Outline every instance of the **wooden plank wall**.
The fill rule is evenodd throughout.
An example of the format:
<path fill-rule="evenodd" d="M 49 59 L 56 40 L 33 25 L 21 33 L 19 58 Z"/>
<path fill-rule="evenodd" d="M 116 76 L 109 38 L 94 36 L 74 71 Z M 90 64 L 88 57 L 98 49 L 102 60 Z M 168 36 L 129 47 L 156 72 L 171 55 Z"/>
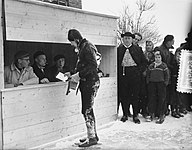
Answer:
<path fill-rule="evenodd" d="M 115 77 L 117 73 L 117 63 L 116 65 L 117 60 L 116 62 L 117 57 L 116 52 L 117 54 L 117 48 L 112 46 L 97 46 L 98 51 L 101 53 L 102 57 L 101 63 L 99 68 L 104 72 L 104 75 L 108 74 L 111 77 Z"/>
<path fill-rule="evenodd" d="M 84 120 L 80 112 L 81 111 L 80 92 L 75 96 L 75 91 L 71 91 L 70 95 L 65 96 L 67 85 L 66 83 L 51 83 L 53 84 L 41 85 L 36 85 L 33 87 L 19 88 L 9 89 L 2 91 L 3 123 L 4 149 L 20 149 L 34 147 L 49 142 L 60 139 L 64 137 L 85 131 L 85 127 Z M 101 86 L 98 92 L 95 102 L 94 110 L 95 110 L 97 126 L 108 123 L 116 118 L 117 98 L 116 85 L 117 87 L 116 78 L 101 78 Z"/>
<path fill-rule="evenodd" d="M 6 23 L 7 41 L 18 41 L 50 43 L 63 43 L 68 44 L 67 33 L 69 29 L 74 28 L 80 30 L 84 37 L 85 37 L 96 45 L 98 45 L 103 57 L 104 65 L 101 66 L 104 71 L 114 77 L 101 79 L 101 84 L 95 104 L 96 121 L 98 126 L 109 122 L 115 119 L 116 115 L 117 102 L 116 59 L 116 21 L 117 17 L 88 12 L 78 9 L 61 6 L 32 0 L 6 0 Z M 38 85 L 25 87 L 21 87 L 9 89 L 3 89 L 3 64 L 4 66 L 2 42 L 0 45 L 0 59 L 1 63 L 0 68 L 1 93 L 3 130 L 3 149 L 25 149 L 36 146 L 74 134 L 84 131 L 85 127 L 84 120 L 80 112 L 81 105 L 80 100 L 80 92 L 77 96 L 74 91 L 67 96 L 65 95 L 67 86 L 65 83 L 52 83 L 45 85 Z M 2 41 L 1 28 L 0 30 L 0 43 Z"/>
<path fill-rule="evenodd" d="M 3 26 L 2 22 L 3 24 L 3 19 L 2 14 L 3 16 L 2 11 L 2 1 L 0 1 L 0 18 L 1 16 L 0 25 L 0 89 L 4 88 L 4 83 L 3 85 L 4 81 L 3 83 L 4 79 L 4 56 L 3 58 L 4 54 L 3 56 L 4 49 L 3 42 Z"/>
<path fill-rule="evenodd" d="M 40 1 L 26 0 L 6 0 L 6 12 L 7 34 L 7 40 L 22 41 L 28 41 L 49 42 L 64 43 L 68 43 L 67 37 L 67 33 L 69 29 L 74 28 L 80 30 L 84 37 L 85 37 L 97 45 L 111 45 L 116 46 L 117 41 L 116 38 L 117 28 L 116 30 L 117 24 L 117 17 L 107 15 L 103 15 L 95 13 L 92 13 L 78 9 L 69 7 L 61 6 L 53 4 L 48 3 L 44 3 Z"/>

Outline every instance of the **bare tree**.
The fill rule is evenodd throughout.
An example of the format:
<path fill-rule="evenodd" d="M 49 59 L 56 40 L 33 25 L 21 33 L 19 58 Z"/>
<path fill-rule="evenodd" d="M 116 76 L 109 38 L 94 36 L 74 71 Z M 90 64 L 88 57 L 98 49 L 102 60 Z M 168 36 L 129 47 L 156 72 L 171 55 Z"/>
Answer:
<path fill-rule="evenodd" d="M 160 42 L 161 38 L 161 34 L 160 36 L 157 26 L 156 28 L 156 20 L 154 15 L 152 16 L 145 16 L 145 13 L 148 12 L 154 8 L 155 4 L 156 3 L 149 3 L 148 0 L 139 0 L 136 2 L 137 10 L 133 12 L 135 13 L 130 13 L 130 10 L 128 6 L 125 6 L 121 15 L 118 21 L 118 38 L 120 39 L 121 32 L 122 33 L 129 31 L 133 33 L 140 32 L 138 33 L 142 34 L 143 38 L 141 42 L 142 45 L 146 40 L 152 40 L 154 43 L 155 44 L 159 42 Z"/>

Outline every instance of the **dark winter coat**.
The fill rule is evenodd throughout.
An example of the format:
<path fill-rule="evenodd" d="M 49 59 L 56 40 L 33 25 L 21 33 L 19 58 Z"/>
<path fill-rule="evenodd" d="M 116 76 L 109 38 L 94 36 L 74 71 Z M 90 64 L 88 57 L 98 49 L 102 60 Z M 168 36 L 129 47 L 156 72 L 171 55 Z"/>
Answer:
<path fill-rule="evenodd" d="M 39 84 L 40 82 L 43 78 L 48 78 L 48 70 L 46 66 L 44 69 L 44 73 L 36 64 L 35 62 L 32 66 L 33 68 L 33 70 L 36 75 L 39 79 Z"/>
<path fill-rule="evenodd" d="M 98 81 L 99 79 L 97 72 L 97 67 L 96 52 L 97 50 L 95 46 L 91 43 L 85 39 L 84 39 L 80 42 L 79 46 L 78 61 L 76 67 L 76 72 L 79 72 L 79 77 L 80 75 L 81 80 L 86 81 Z"/>
<path fill-rule="evenodd" d="M 139 69 L 142 74 L 145 70 L 147 66 L 147 59 L 145 57 L 143 52 L 141 48 L 137 46 L 132 44 L 130 48 L 129 46 L 129 50 L 130 54 L 135 62 L 139 68 Z M 118 67 L 117 65 L 118 71 L 118 75 L 120 78 L 123 74 L 123 72 L 122 61 L 127 48 L 122 44 L 117 48 L 117 59 Z"/>

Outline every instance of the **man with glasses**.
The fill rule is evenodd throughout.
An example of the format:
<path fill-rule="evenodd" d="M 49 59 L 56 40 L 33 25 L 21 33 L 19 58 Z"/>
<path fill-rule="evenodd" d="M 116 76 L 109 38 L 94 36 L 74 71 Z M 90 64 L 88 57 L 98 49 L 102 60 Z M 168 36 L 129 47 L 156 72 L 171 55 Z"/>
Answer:
<path fill-rule="evenodd" d="M 34 72 L 33 73 L 33 69 L 30 65 L 29 67 L 30 60 L 29 55 L 26 51 L 18 51 L 14 56 L 14 62 L 9 66 L 5 66 L 4 76 L 5 86 L 6 88 L 11 87 L 15 87 L 23 85 L 36 84 L 38 84 L 38 79 Z"/>

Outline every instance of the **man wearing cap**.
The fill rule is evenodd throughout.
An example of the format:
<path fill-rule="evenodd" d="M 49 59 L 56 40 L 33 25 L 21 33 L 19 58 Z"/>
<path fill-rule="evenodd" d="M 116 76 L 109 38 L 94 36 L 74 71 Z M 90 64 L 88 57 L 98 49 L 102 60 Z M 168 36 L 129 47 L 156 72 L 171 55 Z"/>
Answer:
<path fill-rule="evenodd" d="M 171 49 L 175 48 L 173 47 L 174 43 L 174 36 L 172 35 L 166 35 L 164 38 L 163 42 L 160 46 L 156 47 L 155 47 L 154 51 L 160 51 L 162 57 L 162 61 L 168 66 L 169 72 L 169 74 L 171 69 L 172 71 L 174 60 L 174 56 L 171 52 L 170 49 Z M 170 101 L 170 95 L 171 97 L 170 92 L 171 89 L 170 82 L 167 87 L 166 94 L 166 98 L 164 106 L 164 109 L 165 115 L 169 115 L 170 110 L 168 108 Z M 164 118 L 161 119 L 164 120 Z M 163 117 L 165 117 L 164 115 Z"/>
<path fill-rule="evenodd" d="M 173 67 L 171 63 L 172 63 L 173 59 L 172 61 L 173 57 L 171 56 L 172 54 L 170 51 L 170 49 L 174 49 L 173 44 L 174 46 L 174 36 L 172 35 L 166 35 L 163 42 L 159 47 L 155 47 L 154 51 L 158 51 L 159 50 L 162 56 L 162 61 L 166 63 L 169 69 Z"/>
<path fill-rule="evenodd" d="M 133 40 L 133 44 L 135 44 L 135 45 L 140 47 L 139 44 L 139 43 L 142 39 L 142 35 L 140 33 L 136 32 L 135 34 L 134 32 L 134 36 L 135 36 Z"/>
<path fill-rule="evenodd" d="M 55 64 L 49 68 L 48 69 L 48 78 L 50 82 L 57 82 L 62 80 L 56 78 L 56 77 L 58 74 L 60 72 L 68 76 L 70 75 L 69 69 L 65 66 L 65 59 L 64 55 L 60 54 L 59 54 L 55 56 L 54 59 Z"/>
<path fill-rule="evenodd" d="M 48 72 L 46 64 L 47 64 L 46 60 L 46 56 L 44 52 L 42 51 L 38 51 L 33 55 L 34 59 L 34 64 L 32 66 L 35 73 L 39 79 L 39 83 L 44 83 L 42 84 L 47 83 L 49 83 L 48 77 L 48 73 L 46 72 Z"/>
<path fill-rule="evenodd" d="M 9 66 L 5 66 L 4 76 L 5 86 L 6 88 L 11 87 L 15 87 L 23 85 L 38 84 L 38 79 L 34 72 L 33 73 L 33 69 L 30 65 L 29 67 L 30 60 L 29 55 L 26 51 L 18 51 L 14 56 L 14 62 Z"/>
<path fill-rule="evenodd" d="M 121 119 L 122 123 L 129 119 L 128 118 L 128 108 L 129 104 L 132 104 L 133 108 L 133 121 L 139 125 L 140 121 L 138 118 L 139 108 L 138 104 L 139 100 L 138 98 L 139 94 L 141 80 L 141 76 L 144 71 L 145 71 L 147 63 L 147 61 L 144 55 L 142 50 L 137 46 L 133 44 L 132 45 L 134 36 L 131 32 L 127 32 L 123 34 L 121 34 L 122 39 L 122 43 L 118 46 L 117 50 L 118 74 L 118 97 L 121 101 L 123 112 L 123 116 Z"/>

